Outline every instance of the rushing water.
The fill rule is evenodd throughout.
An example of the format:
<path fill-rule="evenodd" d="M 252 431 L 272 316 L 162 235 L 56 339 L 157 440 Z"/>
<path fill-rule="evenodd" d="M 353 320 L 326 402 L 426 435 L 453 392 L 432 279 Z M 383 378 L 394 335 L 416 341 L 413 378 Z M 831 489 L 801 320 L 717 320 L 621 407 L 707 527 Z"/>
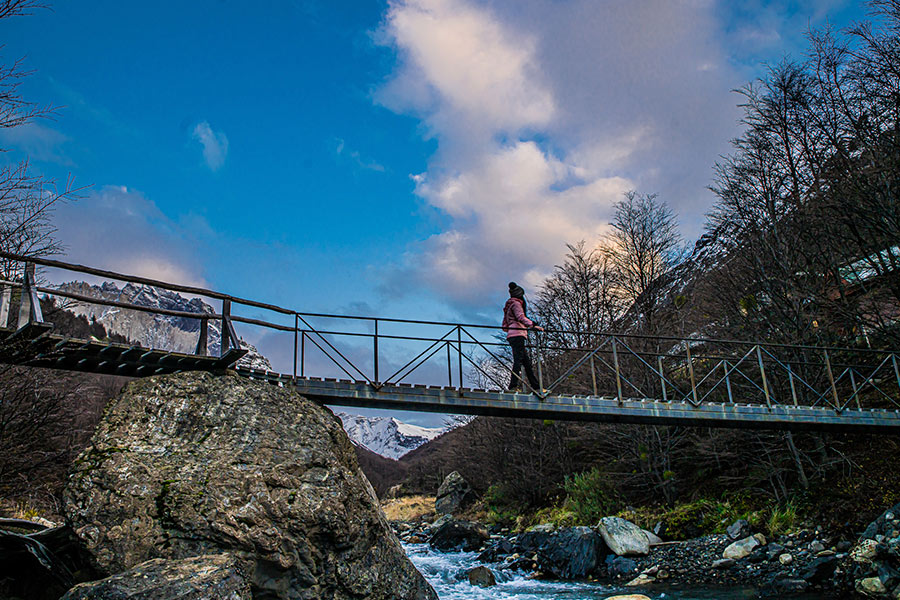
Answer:
<path fill-rule="evenodd" d="M 433 551 L 425 544 L 406 544 L 405 548 L 412 561 L 433 587 L 441 600 L 546 600 L 550 598 L 569 600 L 602 600 L 618 594 L 641 593 L 655 600 L 747 600 L 757 598 L 756 592 L 752 589 L 720 588 L 712 590 L 667 588 L 639 589 L 585 582 L 542 581 L 526 578 L 525 573 L 518 571 L 499 571 L 495 565 L 488 565 L 497 579 L 497 585 L 490 588 L 479 588 L 469 584 L 466 573 L 469 569 L 480 564 L 476 559 L 477 553 L 446 553 Z"/>

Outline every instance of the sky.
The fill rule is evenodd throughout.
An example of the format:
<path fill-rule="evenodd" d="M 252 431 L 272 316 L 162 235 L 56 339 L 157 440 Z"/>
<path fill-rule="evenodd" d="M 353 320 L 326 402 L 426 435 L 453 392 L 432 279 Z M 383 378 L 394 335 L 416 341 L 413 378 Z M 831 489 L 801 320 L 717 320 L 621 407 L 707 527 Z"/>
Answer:
<path fill-rule="evenodd" d="M 31 73 L 19 90 L 31 102 L 56 106 L 55 118 L 0 132 L 0 163 L 29 158 L 33 171 L 82 188 L 79 199 L 56 210 L 58 236 L 72 262 L 214 289 L 304 311 L 488 323 L 498 322 L 508 280 L 518 281 L 531 291 L 561 262 L 569 243 L 594 242 L 607 230 L 614 206 L 627 190 L 656 194 L 676 211 L 685 241 L 697 238 L 714 197 L 709 190 L 715 164 L 741 130 L 738 89 L 787 56 L 802 59 L 809 28 L 844 27 L 866 16 L 865 4 L 850 0 L 747 1 L 681 0 L 416 0 L 277 1 L 255 4 L 225 0 L 148 3 L 100 1 L 52 3 L 51 9 L 0 21 L 0 61 L 20 59 Z M 284 369 L 287 342 L 241 331 Z"/>

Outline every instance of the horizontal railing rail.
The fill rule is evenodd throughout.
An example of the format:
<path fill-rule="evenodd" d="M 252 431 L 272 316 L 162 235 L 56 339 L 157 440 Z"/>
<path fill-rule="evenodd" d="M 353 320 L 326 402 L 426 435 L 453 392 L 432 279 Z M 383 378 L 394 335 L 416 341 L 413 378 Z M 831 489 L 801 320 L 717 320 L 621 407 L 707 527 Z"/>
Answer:
<path fill-rule="evenodd" d="M 234 323 L 293 337 L 291 378 L 308 377 L 310 369 L 336 369 L 351 379 L 376 389 L 409 381 L 414 375 L 431 380 L 444 376 L 447 385 L 461 390 L 469 386 L 503 390 L 517 386 L 541 398 L 557 394 L 613 397 L 621 404 L 626 398 L 685 403 L 696 407 L 704 403 L 803 406 L 842 412 L 849 408 L 900 409 L 900 362 L 896 350 L 791 344 L 694 337 L 659 336 L 628 332 L 549 330 L 531 336 L 528 346 L 535 360 L 539 386 L 535 390 L 511 369 L 509 348 L 500 325 L 300 311 L 195 286 L 183 285 L 55 260 L 0 251 L 0 258 L 18 266 L 0 282 L 0 327 L 7 328 L 11 310 L 18 305 L 17 329 L 43 320 L 37 294 L 79 303 L 199 321 L 195 355 L 207 355 L 210 323 L 218 329 L 220 358 L 242 353 Z M 221 302 L 221 309 L 199 312 L 148 306 L 119 299 L 102 298 L 35 282 L 36 266 L 181 293 Z M 261 314 L 233 314 L 239 306 Z M 566 345 L 566 336 L 576 336 L 581 344 Z"/>

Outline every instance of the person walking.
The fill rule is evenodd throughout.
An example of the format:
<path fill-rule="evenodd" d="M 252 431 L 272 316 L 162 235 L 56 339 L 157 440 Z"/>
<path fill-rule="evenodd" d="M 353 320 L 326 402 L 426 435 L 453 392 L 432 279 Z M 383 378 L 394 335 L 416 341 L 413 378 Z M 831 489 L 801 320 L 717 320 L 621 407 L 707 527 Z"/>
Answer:
<path fill-rule="evenodd" d="M 504 313 L 502 328 L 507 334 L 507 340 L 512 349 L 513 365 L 509 391 L 517 391 L 519 381 L 521 381 L 520 373 L 523 367 L 529 384 L 533 391 L 540 393 L 540 384 L 533 371 L 531 360 L 526 347 L 529 329 L 544 331 L 541 327 L 527 317 L 527 306 L 524 289 L 514 282 L 509 282 L 509 298 L 504 307 Z"/>

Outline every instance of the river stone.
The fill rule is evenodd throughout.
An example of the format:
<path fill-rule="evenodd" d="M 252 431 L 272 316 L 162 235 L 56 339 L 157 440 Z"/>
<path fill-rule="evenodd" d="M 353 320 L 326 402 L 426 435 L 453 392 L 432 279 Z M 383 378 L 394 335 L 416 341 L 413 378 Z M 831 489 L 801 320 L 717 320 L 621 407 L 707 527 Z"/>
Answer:
<path fill-rule="evenodd" d="M 649 551 L 649 540 L 643 530 L 636 525 L 624 519 L 617 517 L 605 517 L 600 520 L 598 527 L 600 534 L 611 551 L 619 556 L 647 555 Z"/>
<path fill-rule="evenodd" d="M 621 557 L 611 554 L 606 557 L 605 562 L 609 577 L 613 578 L 630 576 L 636 573 L 638 569 L 636 562 L 630 558 Z"/>
<path fill-rule="evenodd" d="M 467 576 L 469 583 L 480 587 L 491 587 L 497 584 L 495 577 L 490 569 L 484 566 L 478 566 L 468 571 Z"/>
<path fill-rule="evenodd" d="M 869 577 L 857 580 L 855 588 L 857 592 L 864 595 L 874 597 L 882 597 L 886 595 L 887 591 L 880 578 L 876 576 L 877 577 Z"/>
<path fill-rule="evenodd" d="M 586 577 L 595 570 L 607 552 L 602 539 L 591 527 L 566 527 L 549 532 L 545 530 L 528 531 L 518 537 L 515 548 L 518 553 L 536 555 L 539 570 L 561 579 L 580 579 Z"/>
<path fill-rule="evenodd" d="M 435 503 L 435 510 L 437 514 L 452 514 L 465 507 L 466 503 L 472 498 L 473 493 L 468 483 L 457 471 L 452 471 L 444 480 L 440 486 L 437 493 Z"/>
<path fill-rule="evenodd" d="M 734 542 L 724 549 L 723 558 L 728 558 L 738 560 L 746 557 L 761 544 L 759 540 L 756 536 L 749 536 L 741 540 Z"/>
<path fill-rule="evenodd" d="M 153 559 L 140 564 L 131 569 L 108 578 L 78 585 L 65 594 L 61 600 L 253 600 L 248 582 L 237 558 L 226 554 L 200 556 L 179 560 Z"/>
<path fill-rule="evenodd" d="M 745 519 L 739 519 L 726 528 L 726 533 L 731 540 L 737 540 L 745 538 L 751 535 L 752 531 L 749 522 Z"/>
<path fill-rule="evenodd" d="M 391 532 L 371 486 L 360 471 L 354 450 L 338 419 L 330 411 L 286 389 L 232 375 L 192 372 L 134 380 L 108 406 L 89 447 L 79 457 L 64 494 L 67 519 L 101 570 L 109 574 L 124 571 L 152 558 L 179 559 L 226 551 L 250 562 L 253 597 L 302 600 L 317 598 L 436 599 L 434 591 L 407 558 L 396 536 Z"/>
<path fill-rule="evenodd" d="M 485 528 L 478 523 L 459 520 L 450 520 L 445 522 L 434 531 L 429 541 L 430 547 L 442 551 L 477 551 L 489 540 L 489 536 Z"/>

